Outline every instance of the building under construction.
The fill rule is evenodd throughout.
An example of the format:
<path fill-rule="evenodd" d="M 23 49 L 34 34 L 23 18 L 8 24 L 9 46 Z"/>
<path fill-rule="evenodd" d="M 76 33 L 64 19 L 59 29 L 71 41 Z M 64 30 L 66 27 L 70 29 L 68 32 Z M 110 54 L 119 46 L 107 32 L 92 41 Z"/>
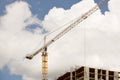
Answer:
<path fill-rule="evenodd" d="M 113 71 L 102 69 L 93 68 L 87 67 L 82 66 L 82 67 L 79 68 L 73 71 L 65 73 L 65 74 L 57 78 L 57 80 L 119 80 L 119 72 Z"/>

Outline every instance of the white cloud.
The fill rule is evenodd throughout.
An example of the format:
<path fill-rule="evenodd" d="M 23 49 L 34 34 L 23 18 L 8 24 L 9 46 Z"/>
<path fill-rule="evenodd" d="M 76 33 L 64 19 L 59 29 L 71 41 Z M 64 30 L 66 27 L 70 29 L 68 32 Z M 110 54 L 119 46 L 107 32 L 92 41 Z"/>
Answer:
<path fill-rule="evenodd" d="M 26 30 L 26 27 L 32 24 L 41 24 L 41 22 L 36 16 L 32 15 L 31 10 L 30 12 L 29 4 L 25 2 L 21 1 L 17 1 L 11 4 L 6 6 L 6 13 L 5 15 L 0 17 L 0 61 L 0 69 L 2 69 L 6 64 L 9 67 L 12 74 L 18 74 L 24 76 L 22 77 L 27 76 L 25 75 L 35 78 L 33 77 L 34 75 L 30 72 L 37 74 L 35 69 L 33 70 L 35 71 L 31 71 L 33 67 L 35 67 L 35 65 L 32 65 L 33 61 L 30 62 L 24 61 L 24 58 L 26 54 L 33 52 L 33 48 L 34 50 L 36 45 L 37 46 L 41 39 L 42 37 L 43 39 L 42 33 L 41 35 L 42 30 L 41 28 L 37 28 L 33 31 L 35 31 L 34 35 L 33 33 Z M 39 62 L 36 64 L 38 64 Z M 39 72 L 38 70 L 37 72 Z M 39 33 L 41 34 L 38 34 Z"/>
<path fill-rule="evenodd" d="M 69 68 L 78 65 L 76 66 L 85 65 L 95 67 L 99 67 L 116 70 L 120 70 L 119 67 L 119 60 L 120 54 L 119 56 L 120 48 L 120 39 L 119 35 L 120 31 L 119 25 L 120 25 L 119 21 L 120 17 L 119 4 L 120 0 L 113 1 L 113 0 L 109 2 L 109 6 L 110 12 L 106 12 L 105 15 L 102 15 L 99 10 L 92 15 L 86 20 L 79 25 L 50 46 L 48 47 L 49 67 L 49 76 L 48 74 L 49 79 L 53 80 L 56 76 L 59 76 L 66 71 L 69 71 Z M 40 54 L 31 60 L 32 61 L 26 60 L 22 60 L 24 56 L 28 53 L 30 53 L 34 52 L 34 48 L 38 45 L 43 36 L 41 33 L 43 29 L 39 28 L 34 29 L 35 33 L 30 32 L 25 29 L 27 25 L 28 26 L 32 24 L 37 24 L 41 25 L 42 24 L 46 30 L 51 31 L 67 23 L 73 19 L 76 18 L 81 15 L 88 10 L 92 8 L 95 4 L 93 0 L 84 0 L 72 6 L 70 10 L 65 10 L 61 8 L 57 8 L 55 7 L 49 11 L 48 16 L 47 14 L 42 22 L 36 17 L 37 16 L 32 15 L 32 14 L 27 3 L 22 1 L 13 3 L 7 6 L 6 9 L 6 13 L 5 15 L 0 17 L 0 68 L 1 70 L 4 65 L 8 65 L 11 71 L 11 74 L 18 74 L 23 76 L 23 80 L 37 80 L 41 79 L 42 75 L 41 74 L 41 56 Z M 52 34 L 52 36 L 56 35 L 57 31 L 56 33 Z M 47 38 L 47 39 L 51 38 L 51 35 Z M 40 46 L 36 48 L 38 49 Z"/>

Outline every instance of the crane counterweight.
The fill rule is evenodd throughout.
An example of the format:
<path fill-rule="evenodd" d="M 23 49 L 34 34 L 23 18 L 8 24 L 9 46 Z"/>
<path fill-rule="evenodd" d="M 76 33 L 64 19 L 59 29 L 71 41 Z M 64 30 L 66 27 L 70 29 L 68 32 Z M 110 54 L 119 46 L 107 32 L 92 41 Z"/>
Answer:
<path fill-rule="evenodd" d="M 31 60 L 33 57 L 31 54 L 30 56 L 26 56 L 26 60 L 27 59 Z"/>

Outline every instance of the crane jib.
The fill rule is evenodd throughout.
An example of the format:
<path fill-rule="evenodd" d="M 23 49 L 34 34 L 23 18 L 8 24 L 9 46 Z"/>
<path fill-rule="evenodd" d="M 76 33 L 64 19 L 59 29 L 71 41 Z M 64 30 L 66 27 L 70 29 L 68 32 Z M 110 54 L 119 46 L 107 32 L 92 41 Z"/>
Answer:
<path fill-rule="evenodd" d="M 104 5 L 102 4 L 104 4 L 109 1 L 111 0 L 102 0 L 99 4 L 95 6 L 87 12 L 81 16 L 76 19 L 78 20 L 76 20 L 72 23 L 66 28 L 58 34 L 51 40 L 46 43 L 43 47 L 38 50 L 33 54 L 25 57 L 28 59 L 31 59 L 40 52 L 44 51 L 45 49 L 46 48 L 51 44 L 60 38 L 68 32 L 75 27 L 80 23 L 86 19 L 92 14 L 96 11 Z"/>

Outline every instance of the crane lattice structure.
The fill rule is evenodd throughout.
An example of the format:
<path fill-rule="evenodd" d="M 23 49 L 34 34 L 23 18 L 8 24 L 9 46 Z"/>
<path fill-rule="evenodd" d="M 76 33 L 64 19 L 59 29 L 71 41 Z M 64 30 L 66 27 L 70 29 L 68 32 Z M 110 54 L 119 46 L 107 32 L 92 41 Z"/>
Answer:
<path fill-rule="evenodd" d="M 79 17 L 66 28 L 58 34 L 52 39 L 46 43 L 45 42 L 44 46 L 39 49 L 34 53 L 30 55 L 26 56 L 26 58 L 31 60 L 34 56 L 41 52 L 42 54 L 42 70 L 43 80 L 49 80 L 47 79 L 48 69 L 48 58 L 47 60 L 48 56 L 47 51 L 47 47 L 60 38 L 68 32 L 75 27 L 80 23 L 86 19 L 92 14 L 98 10 L 100 8 L 106 3 L 111 0 L 101 0 L 100 3 L 95 6 L 87 12 L 81 16 Z"/>

